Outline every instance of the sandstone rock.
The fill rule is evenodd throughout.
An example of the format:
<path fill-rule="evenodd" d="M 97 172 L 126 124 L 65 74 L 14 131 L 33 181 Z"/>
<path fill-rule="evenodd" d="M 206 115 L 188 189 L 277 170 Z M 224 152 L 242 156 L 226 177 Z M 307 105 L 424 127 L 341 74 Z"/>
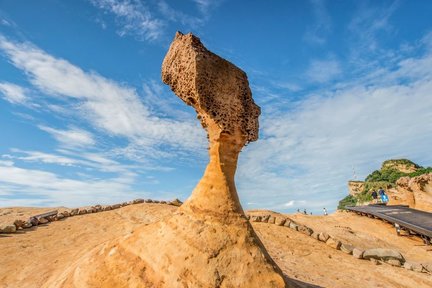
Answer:
<path fill-rule="evenodd" d="M 354 246 L 350 245 L 351 244 L 342 243 L 340 247 L 340 250 L 345 253 L 348 254 L 352 254 L 354 249 Z"/>
<path fill-rule="evenodd" d="M 368 260 L 369 259 L 375 259 L 385 261 L 392 259 L 394 259 L 398 260 L 403 263 L 405 260 L 401 253 L 399 251 L 391 249 L 383 248 L 376 248 L 372 249 L 366 249 L 363 255 L 363 258 Z"/>
<path fill-rule="evenodd" d="M 424 263 L 422 264 L 424 271 L 425 269 L 428 273 L 432 273 L 432 262 L 430 263 Z"/>
<path fill-rule="evenodd" d="M 98 212 L 102 211 L 102 206 L 98 204 L 94 206 L 96 210 L 96 212 Z"/>
<path fill-rule="evenodd" d="M 60 213 L 58 214 L 57 215 L 57 220 L 60 220 L 66 217 L 61 213 Z"/>
<path fill-rule="evenodd" d="M 275 224 L 275 217 L 274 216 L 270 216 L 268 220 L 268 223 L 271 224 Z"/>
<path fill-rule="evenodd" d="M 260 216 L 252 216 L 252 222 L 261 222 L 262 221 L 262 217 Z"/>
<path fill-rule="evenodd" d="M 129 204 L 127 202 L 123 202 L 122 204 L 121 202 L 121 207 L 127 206 Z"/>
<path fill-rule="evenodd" d="M 0 233 L 15 233 L 17 231 L 17 227 L 12 223 L 6 223 L 4 224 L 0 224 Z"/>
<path fill-rule="evenodd" d="M 79 209 L 79 210 L 78 214 L 81 215 L 87 214 L 87 209 Z"/>
<path fill-rule="evenodd" d="M 159 204 L 167 204 L 167 202 L 163 200 L 159 202 L 161 203 Z"/>
<path fill-rule="evenodd" d="M 325 232 L 321 232 L 319 235 L 318 239 L 323 242 L 325 242 L 331 237 Z"/>
<path fill-rule="evenodd" d="M 390 259 L 384 262 L 388 264 L 389 264 L 389 265 L 397 267 L 401 267 L 402 266 L 400 260 L 394 259 Z"/>
<path fill-rule="evenodd" d="M 104 211 L 108 211 L 112 210 L 112 207 L 109 205 L 106 206 L 101 209 Z"/>
<path fill-rule="evenodd" d="M 264 215 L 263 217 L 262 215 L 261 222 L 266 223 L 268 223 L 270 216 L 271 215 Z"/>
<path fill-rule="evenodd" d="M 26 221 L 23 225 L 22 227 L 25 229 L 32 227 L 33 225 L 30 221 Z"/>
<path fill-rule="evenodd" d="M 426 272 L 427 269 L 424 268 L 422 264 L 413 262 L 406 261 L 403 265 L 403 269 L 404 267 L 405 269 L 417 272 Z"/>
<path fill-rule="evenodd" d="M 399 178 L 396 182 L 396 189 L 392 189 L 388 192 L 390 199 L 390 204 L 404 204 L 408 205 L 413 208 L 430 212 L 432 212 L 432 173 L 425 174 L 415 177 L 403 177 Z"/>
<path fill-rule="evenodd" d="M 289 228 L 292 221 L 290 219 L 286 219 L 285 224 L 284 222 L 284 226 Z"/>
<path fill-rule="evenodd" d="M 286 218 L 282 217 L 276 217 L 275 224 L 279 226 L 283 226 L 285 224 L 286 220 Z"/>
<path fill-rule="evenodd" d="M 321 234 L 317 232 L 313 232 L 310 236 L 315 239 L 318 240 L 319 240 L 319 234 Z"/>
<path fill-rule="evenodd" d="M 75 208 L 70 211 L 70 216 L 74 216 L 79 214 L 79 209 L 77 208 Z"/>
<path fill-rule="evenodd" d="M 38 223 L 41 224 L 45 224 L 49 222 L 46 218 L 42 217 L 38 219 Z"/>
<path fill-rule="evenodd" d="M 249 220 L 251 219 L 251 216 L 250 215 L 246 215 L 246 219 Z"/>
<path fill-rule="evenodd" d="M 178 199 L 174 199 L 176 200 L 171 201 L 168 203 L 169 205 L 178 206 L 178 207 L 182 205 L 184 203 Z"/>
<path fill-rule="evenodd" d="M 290 228 L 294 230 L 298 231 L 298 224 L 297 224 L 294 222 L 290 222 L 289 227 Z"/>
<path fill-rule="evenodd" d="M 151 199 L 147 199 L 146 198 L 145 203 L 151 203 L 154 201 Z"/>
<path fill-rule="evenodd" d="M 119 204 L 113 204 L 115 205 L 111 205 L 112 210 L 113 209 L 117 209 L 121 207 L 121 205 Z"/>
<path fill-rule="evenodd" d="M 133 204 L 135 204 L 144 203 L 144 199 L 139 198 L 134 200 L 133 199 Z"/>
<path fill-rule="evenodd" d="M 158 200 L 153 200 L 153 203 L 155 203 L 159 204 L 161 202 Z"/>
<path fill-rule="evenodd" d="M 24 226 L 25 221 L 20 219 L 16 219 L 18 220 L 15 220 L 13 224 L 16 226 L 16 229 L 21 228 L 22 228 L 23 224 Z"/>
<path fill-rule="evenodd" d="M 313 231 L 312 229 L 308 227 L 303 225 L 299 225 L 298 227 L 298 231 L 308 236 L 312 235 Z"/>
<path fill-rule="evenodd" d="M 368 260 L 372 261 L 370 262 L 376 265 L 380 265 L 381 264 L 380 261 L 374 258 L 371 258 Z"/>
<path fill-rule="evenodd" d="M 35 226 L 39 225 L 39 220 L 37 218 L 33 217 L 29 219 L 29 222 L 33 225 L 31 226 Z"/>
<path fill-rule="evenodd" d="M 354 196 L 361 193 L 364 189 L 365 183 L 364 181 L 349 181 L 348 184 L 348 190 L 350 195 Z"/>
<path fill-rule="evenodd" d="M 358 248 L 354 248 L 352 253 L 353 257 L 357 258 L 358 259 L 363 259 L 364 250 Z"/>
<path fill-rule="evenodd" d="M 70 283 L 74 287 L 101 287 L 101 281 L 108 287 L 110 283 L 114 283 L 119 287 L 156 287 L 160 288 L 183 287 L 240 287 L 257 288 L 266 287 L 277 288 L 288 287 L 282 272 L 267 252 L 244 215 L 235 186 L 234 178 L 239 154 L 245 144 L 258 139 L 258 117 L 261 111 L 252 99 L 246 74 L 234 65 L 207 50 L 196 36 L 177 33 L 164 60 L 162 68 L 162 79 L 187 105 L 192 105 L 208 135 L 210 160 L 202 178 L 186 201 L 173 215 L 162 220 L 136 229 L 130 237 L 117 240 L 98 250 L 94 250 L 79 261 L 60 279 L 48 282 L 47 287 L 59 287 L 61 283 Z M 109 254 L 115 246 L 117 253 Z"/>
<path fill-rule="evenodd" d="M 61 212 L 61 214 L 65 217 L 69 217 L 70 216 L 70 212 L 65 210 L 66 211 Z"/>
<path fill-rule="evenodd" d="M 339 250 L 342 243 L 338 240 L 331 237 L 326 241 L 326 243 L 327 245 L 337 250 Z"/>

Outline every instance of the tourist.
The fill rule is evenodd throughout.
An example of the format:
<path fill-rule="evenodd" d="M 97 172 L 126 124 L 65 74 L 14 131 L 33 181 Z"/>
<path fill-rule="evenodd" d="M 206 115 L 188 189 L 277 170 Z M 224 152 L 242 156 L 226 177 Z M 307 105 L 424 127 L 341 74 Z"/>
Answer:
<path fill-rule="evenodd" d="M 378 203 L 378 195 L 376 191 L 374 190 L 376 189 L 374 189 L 371 194 L 373 199 L 373 203 L 375 204 Z"/>
<path fill-rule="evenodd" d="M 381 203 L 385 203 L 385 201 L 384 201 L 386 197 L 384 189 L 381 187 L 380 188 L 378 192 L 380 199 Z"/>
<path fill-rule="evenodd" d="M 307 215 L 307 212 L 305 208 L 304 210 L 304 214 Z"/>
<path fill-rule="evenodd" d="M 328 214 L 326 208 L 325 207 L 323 208 L 324 214 L 326 217 Z"/>

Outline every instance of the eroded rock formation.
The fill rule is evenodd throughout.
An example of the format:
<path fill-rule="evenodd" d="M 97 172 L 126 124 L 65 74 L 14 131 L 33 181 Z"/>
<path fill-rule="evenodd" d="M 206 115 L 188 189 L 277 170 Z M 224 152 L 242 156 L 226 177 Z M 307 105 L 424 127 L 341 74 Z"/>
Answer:
<path fill-rule="evenodd" d="M 208 135 L 210 160 L 203 176 L 190 197 L 178 210 L 175 214 L 157 223 L 139 228 L 130 235 L 112 243 L 108 243 L 85 256 L 81 262 L 71 267 L 63 276 L 51 281 L 46 285 L 84 287 L 219 287 L 284 287 L 288 286 L 280 270 L 269 256 L 244 214 L 239 201 L 234 181 L 238 156 L 244 144 L 258 139 L 258 117 L 261 111 L 252 99 L 246 74 L 234 65 L 209 51 L 203 46 L 199 39 L 191 34 L 184 35 L 178 32 L 164 60 L 162 70 L 162 78 L 185 103 L 194 107 L 200 120 Z"/>
<path fill-rule="evenodd" d="M 432 212 L 432 173 L 428 173 L 415 177 L 402 177 L 397 180 L 395 188 L 389 190 L 389 204 L 393 205 L 398 204 L 403 204 L 408 205 L 412 208 Z"/>

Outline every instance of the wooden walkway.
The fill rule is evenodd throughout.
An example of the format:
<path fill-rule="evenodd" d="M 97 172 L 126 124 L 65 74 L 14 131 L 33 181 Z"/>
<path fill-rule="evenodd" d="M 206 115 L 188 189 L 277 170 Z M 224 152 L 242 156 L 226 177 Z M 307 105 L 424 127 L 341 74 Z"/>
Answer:
<path fill-rule="evenodd" d="M 369 205 L 367 206 L 360 206 L 346 207 L 346 209 L 361 215 L 371 217 L 378 218 L 394 224 L 394 225 L 399 235 L 400 230 L 403 230 L 420 235 L 425 243 L 426 244 L 431 245 L 432 235 L 432 213 L 409 208 L 407 205 L 393 205 L 389 206 L 383 205 Z"/>

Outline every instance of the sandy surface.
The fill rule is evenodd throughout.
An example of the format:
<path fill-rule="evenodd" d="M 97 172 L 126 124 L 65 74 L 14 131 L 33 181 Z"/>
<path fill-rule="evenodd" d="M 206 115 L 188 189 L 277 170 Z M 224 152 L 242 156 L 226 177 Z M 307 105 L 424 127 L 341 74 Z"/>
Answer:
<path fill-rule="evenodd" d="M 137 204 L 110 211 L 72 217 L 61 221 L 54 222 L 14 234 L 0 236 L 0 287 L 41 287 L 49 277 L 63 271 L 88 251 L 97 246 L 113 239 L 127 235 L 139 226 L 154 222 L 169 215 L 178 208 L 173 206 L 158 204 Z M 432 287 L 432 276 L 386 265 L 375 265 L 368 261 L 356 259 L 339 251 L 334 250 L 325 244 L 290 229 L 266 223 L 253 223 L 254 228 L 273 258 L 288 277 L 307 287 Z M 347 213 L 337 213 L 329 216 L 307 216 L 299 214 L 288 216 L 319 231 L 326 231 L 342 240 L 363 248 L 374 247 L 389 247 L 399 249 L 409 261 L 432 262 L 432 248 L 425 247 L 417 237 L 398 237 L 391 226 L 380 221 Z M 0 221 L 19 213 L 27 216 L 51 210 L 51 209 L 17 208 L 2 208 L 0 212 Z"/>

